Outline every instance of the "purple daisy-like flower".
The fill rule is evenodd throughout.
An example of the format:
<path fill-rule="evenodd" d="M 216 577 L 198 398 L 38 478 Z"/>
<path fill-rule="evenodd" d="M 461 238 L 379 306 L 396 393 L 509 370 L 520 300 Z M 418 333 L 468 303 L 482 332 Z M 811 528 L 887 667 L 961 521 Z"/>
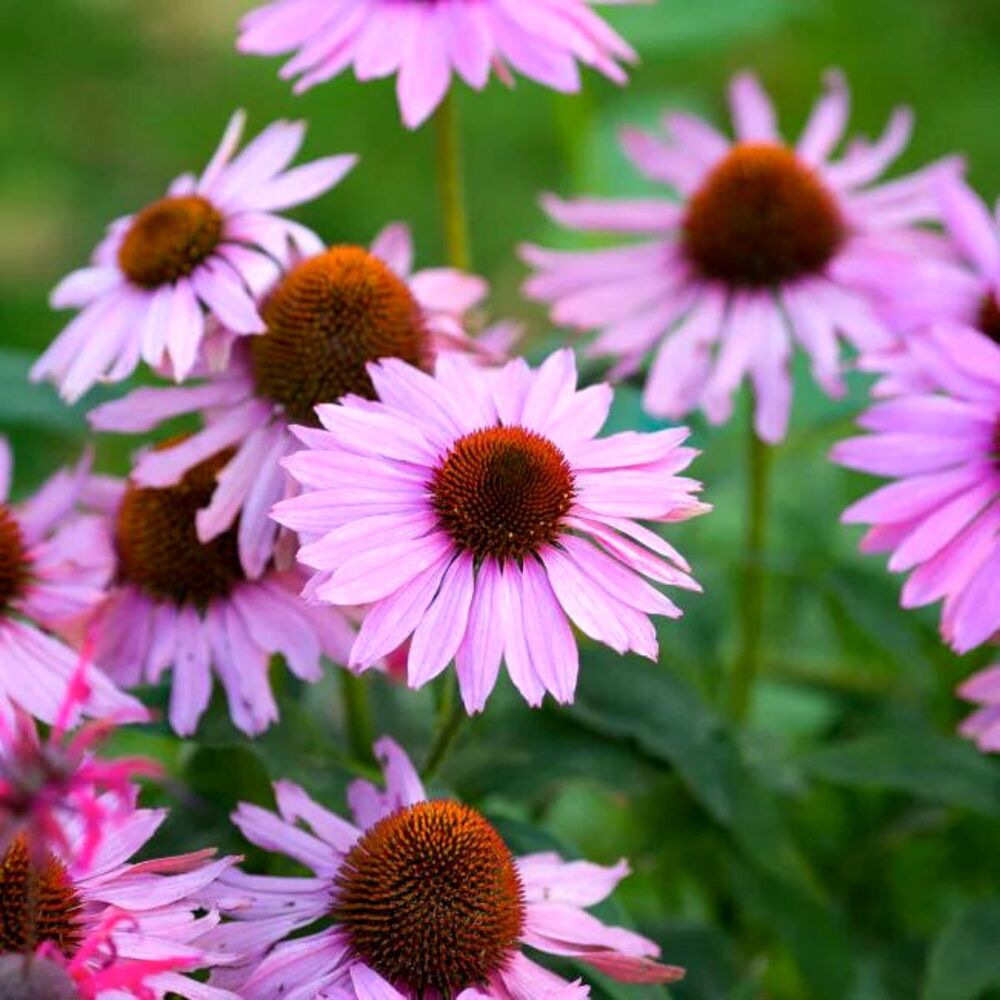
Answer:
<path fill-rule="evenodd" d="M 77 673 L 79 654 L 66 639 L 79 634 L 103 599 L 114 568 L 114 556 L 104 520 L 99 515 L 81 510 L 81 500 L 91 487 L 90 458 L 86 457 L 74 468 L 57 472 L 33 495 L 18 505 L 8 503 L 12 474 L 12 455 L 5 439 L 0 438 L 0 679 L 0 718 L 7 732 L 16 731 L 15 707 L 47 723 L 75 724 L 81 714 L 143 720 L 147 714 L 139 702 L 122 692 L 96 667 L 89 670 L 87 698 L 72 704 L 67 718 L 62 712 Z"/>
<path fill-rule="evenodd" d="M 218 149 L 200 177 L 186 174 L 174 181 L 165 197 L 112 224 L 94 254 L 92 264 L 65 277 L 50 297 L 54 308 L 76 308 L 82 311 L 59 335 L 31 369 L 32 380 L 52 379 L 67 402 L 75 401 L 100 379 L 115 382 L 128 378 L 141 358 L 154 367 L 168 369 L 179 382 L 187 377 L 197 361 L 205 331 L 207 310 L 237 334 L 256 334 L 265 328 L 255 304 L 260 292 L 274 283 L 278 264 L 287 263 L 295 250 L 311 254 L 322 248 L 321 241 L 305 227 L 273 214 L 310 200 L 333 187 L 357 162 L 353 154 L 328 157 L 288 170 L 305 137 L 304 123 L 275 122 L 235 156 L 245 123 L 243 112 L 235 113 Z"/>
<path fill-rule="evenodd" d="M 977 330 L 944 322 L 907 341 L 907 353 L 921 372 L 920 386 L 878 403 L 865 412 L 858 422 L 871 434 L 842 441 L 832 451 L 832 459 L 851 468 L 897 480 L 851 506 L 843 515 L 844 522 L 872 525 L 861 542 L 864 552 L 890 552 L 889 569 L 910 574 L 902 592 L 903 607 L 915 607 L 943 600 L 941 627 L 944 638 L 961 654 L 989 640 L 1000 627 L 1000 347 Z"/>
<path fill-rule="evenodd" d="M 259 734 L 279 717 L 269 680 L 270 657 L 280 653 L 295 676 L 312 683 L 320 678 L 322 654 L 340 663 L 346 659 L 354 633 L 347 619 L 337 612 L 306 606 L 297 595 L 303 583 L 301 574 L 268 568 L 257 580 L 248 580 L 239 560 L 236 525 L 207 543 L 199 542 L 194 525 L 197 514 L 210 500 L 218 472 L 230 455 L 224 452 L 194 465 L 173 487 L 142 487 L 134 483 L 108 482 L 104 506 L 112 523 L 118 562 L 116 579 L 95 621 L 97 659 L 120 684 L 157 683 L 168 668 L 172 668 L 169 720 L 177 734 L 190 735 L 210 702 L 213 672 L 222 681 L 234 725 L 247 734 Z"/>
<path fill-rule="evenodd" d="M 205 427 L 177 443 L 148 451 L 139 457 L 131 478 L 141 486 L 174 486 L 191 468 L 227 447 L 233 454 L 218 470 L 218 485 L 196 519 L 199 540 L 208 543 L 238 523 L 239 558 L 248 577 L 258 577 L 273 558 L 278 526 L 269 516 L 272 504 L 296 491 L 278 462 L 302 446 L 289 429 L 293 422 L 315 422 L 314 406 L 334 402 L 349 392 L 372 398 L 375 391 L 365 365 L 388 355 L 415 365 L 430 365 L 438 350 L 482 350 L 464 334 L 463 315 L 480 302 L 488 290 L 484 279 L 446 267 L 413 271 L 413 246 L 408 226 L 394 223 L 379 233 L 369 251 L 357 246 L 336 246 L 300 261 L 268 292 L 262 310 L 267 332 L 234 346 L 227 368 L 190 387 L 141 388 L 119 400 L 94 408 L 89 418 L 96 429 L 143 433 L 165 420 L 186 413 L 202 413 Z"/>
<path fill-rule="evenodd" d="M 429 800 L 408 757 L 391 739 L 383 738 L 374 747 L 385 774 L 385 791 L 358 780 L 347 790 L 352 820 L 328 811 L 294 783 L 283 781 L 275 785 L 278 814 L 244 802 L 232 817 L 248 840 L 264 849 L 287 855 L 313 872 L 312 877 L 259 877 L 231 869 L 213 889 L 233 923 L 220 928 L 210 939 L 218 950 L 261 955 L 259 960 L 222 978 L 248 1000 L 335 998 L 339 1000 L 415 1000 L 422 997 L 454 996 L 458 1000 L 565 1000 L 589 996 L 589 988 L 578 980 L 570 983 L 527 958 L 521 947 L 575 959 L 621 982 L 667 983 L 683 978 L 684 969 L 658 964 L 659 946 L 633 931 L 607 925 L 585 911 L 609 896 L 629 870 L 625 860 L 609 868 L 544 853 L 515 858 L 493 826 L 476 810 L 451 800 Z M 329 928 L 283 941 L 289 935 L 331 916 Z"/>
<path fill-rule="evenodd" d="M 367 367 L 379 400 L 346 397 L 340 405 L 316 407 L 323 429 L 294 428 L 307 447 L 283 461 L 304 492 L 275 506 L 277 521 L 313 540 L 298 550 L 299 561 L 317 571 L 306 591 L 311 600 L 341 606 L 369 606 L 350 656 L 350 666 L 363 670 L 411 637 L 407 665 L 408 684 L 416 689 L 438 675 L 454 658 L 464 703 L 469 713 L 483 709 L 505 658 L 513 682 L 531 705 L 539 704 L 547 690 L 562 704 L 574 699 L 579 653 L 569 624 L 620 652 L 632 650 L 655 660 L 658 646 L 650 614 L 678 617 L 681 609 L 645 579 L 698 591 L 685 560 L 662 537 L 637 521 L 681 521 L 710 509 L 695 498 L 701 484 L 679 475 L 698 453 L 682 445 L 689 432 L 684 428 L 596 437 L 607 417 L 614 393 L 606 384 L 577 391 L 575 357 L 567 349 L 553 354 L 535 371 L 519 358 L 500 369 L 483 369 L 452 353 L 439 357 L 434 378 L 393 358 Z"/>
<path fill-rule="evenodd" d="M 626 77 L 619 63 L 636 59 L 634 51 L 591 9 L 592 0 L 535 0 L 531 5 L 508 0 L 339 0 L 273 0 L 245 15 L 237 47 L 247 53 L 269 56 L 295 53 L 282 70 L 282 77 L 299 77 L 294 89 L 300 93 L 353 67 L 357 79 L 364 81 L 396 74 L 398 99 L 404 123 L 411 129 L 420 125 L 445 96 L 454 73 L 475 89 L 483 89 L 492 71 L 510 83 L 512 69 L 557 91 L 576 92 L 580 85 L 577 62 L 590 66 L 616 82 L 624 84 Z"/>
<path fill-rule="evenodd" d="M 796 145 L 787 145 L 779 135 L 774 108 L 756 77 L 745 73 L 734 78 L 729 94 L 736 134 L 734 142 L 697 117 L 673 111 L 663 117 L 669 141 L 630 128 L 621 135 L 624 152 L 643 174 L 676 190 L 681 200 L 562 200 L 548 195 L 542 202 L 553 220 L 567 227 L 650 237 L 646 242 L 601 250 L 557 251 L 526 245 L 521 254 L 537 271 L 524 285 L 527 295 L 551 304 L 554 322 L 598 333 L 589 351 L 618 358 L 617 373 L 633 372 L 652 354 L 643 403 L 653 415 L 677 418 L 700 406 L 713 423 L 729 419 L 734 391 L 749 377 L 756 395 L 755 428 L 762 439 L 773 443 L 785 437 L 791 406 L 792 385 L 789 367 L 794 341 L 807 350 L 817 382 L 832 396 L 843 393 L 839 336 L 862 352 L 888 347 L 895 339 L 872 307 L 871 276 L 925 245 L 913 224 L 937 215 L 930 180 L 957 167 L 949 161 L 889 182 L 875 183 L 906 146 L 912 118 L 905 108 L 894 112 L 883 135 L 874 142 L 854 141 L 838 159 L 833 156 L 848 121 L 848 91 L 841 75 L 833 72 Z"/>

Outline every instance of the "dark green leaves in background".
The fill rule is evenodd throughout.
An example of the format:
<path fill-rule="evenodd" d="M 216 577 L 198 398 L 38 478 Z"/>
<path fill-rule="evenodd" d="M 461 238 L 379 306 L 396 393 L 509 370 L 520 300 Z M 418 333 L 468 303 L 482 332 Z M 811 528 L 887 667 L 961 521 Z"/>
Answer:
<path fill-rule="evenodd" d="M 827 447 L 849 430 L 866 388 L 855 378 L 850 399 L 830 403 L 799 373 L 792 433 L 776 459 L 763 672 L 748 726 L 737 732 L 723 719 L 724 681 L 735 650 L 736 578 L 741 565 L 744 472 L 740 421 L 718 430 L 694 419 L 695 443 L 706 452 L 694 467 L 716 512 L 668 531 L 693 564 L 706 594 L 680 596 L 687 616 L 662 628 L 658 666 L 585 645 L 579 700 L 571 710 L 530 712 L 505 683 L 435 780 L 435 794 L 460 794 L 490 813 L 517 850 L 555 849 L 609 863 L 626 854 L 635 869 L 603 916 L 637 927 L 662 942 L 666 960 L 690 966 L 690 977 L 671 994 L 688 1000 L 963 1000 L 1000 995 L 1000 762 L 980 756 L 952 735 L 963 711 L 951 691 L 983 658 L 955 659 L 939 647 L 933 614 L 898 609 L 899 580 L 855 551 L 857 531 L 838 526 L 839 511 L 870 485 L 825 463 Z M 276 77 L 277 63 L 239 57 L 232 51 L 235 23 L 251 0 L 0 0 L 0 424 L 15 444 L 20 491 L 77 454 L 85 438 L 81 409 L 66 411 L 48 388 L 28 388 L 24 372 L 62 322 L 45 304 L 49 288 L 84 259 L 109 220 L 159 195 L 170 177 L 204 162 L 234 106 L 247 107 L 254 131 L 279 116 L 309 118 L 308 156 L 358 150 L 363 164 L 339 189 L 298 215 L 332 241 L 368 241 L 384 223 L 400 217 L 413 223 L 422 264 L 440 261 L 430 136 L 401 132 L 389 83 L 360 86 L 346 77 L 296 100 Z M 632 86 L 622 91 L 589 77 L 581 98 L 556 97 L 529 83 L 462 98 L 476 263 L 493 281 L 495 311 L 529 321 L 532 351 L 554 342 L 539 312 L 518 300 L 517 241 L 568 239 L 547 229 L 534 199 L 540 190 L 625 194 L 647 189 L 625 166 L 612 141 L 624 122 L 651 125 L 668 102 L 722 119 L 722 92 L 731 71 L 749 65 L 761 71 L 791 129 L 801 124 L 826 66 L 843 65 L 853 85 L 856 128 L 873 135 L 897 102 L 914 104 L 919 122 L 906 167 L 954 150 L 968 154 L 971 179 L 991 198 L 1000 190 L 1000 7 L 992 0 L 662 0 L 652 5 L 607 10 L 643 56 Z M 239 798 L 268 802 L 268 781 L 288 776 L 337 809 L 348 781 L 368 769 L 348 757 L 335 677 L 312 689 L 279 679 L 283 721 L 255 743 L 235 733 L 216 703 L 196 741 L 178 742 L 164 725 L 118 735 L 118 750 L 149 753 L 166 763 L 172 782 L 152 796 L 175 808 L 156 851 L 190 849 L 210 843 L 244 853 L 257 870 L 285 868 L 243 844 L 225 817 Z M 435 697 L 372 680 L 376 721 L 421 760 L 430 743 Z M 106 438 L 97 447 L 101 468 L 122 473 L 133 441 Z M 634 391 L 625 391 L 616 405 L 614 427 L 645 425 Z M 666 993 L 599 982 L 595 998 L 650 1000 Z"/>

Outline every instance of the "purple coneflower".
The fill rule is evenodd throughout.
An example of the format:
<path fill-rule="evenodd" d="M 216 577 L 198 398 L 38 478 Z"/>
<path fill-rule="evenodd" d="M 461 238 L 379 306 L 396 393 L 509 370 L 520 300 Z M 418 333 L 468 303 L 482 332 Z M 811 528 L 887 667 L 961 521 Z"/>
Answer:
<path fill-rule="evenodd" d="M 698 591 L 685 561 L 664 538 L 638 521 L 681 521 L 710 509 L 695 498 L 701 484 L 680 474 L 698 453 L 682 444 L 688 433 L 683 427 L 650 434 L 625 432 L 598 439 L 614 394 L 606 384 L 577 391 L 574 354 L 563 349 L 534 371 L 520 358 L 499 369 L 485 369 L 451 353 L 439 357 L 434 377 L 392 358 L 367 366 L 378 400 L 346 397 L 341 404 L 316 407 L 322 429 L 295 427 L 306 448 L 283 461 L 305 492 L 276 506 L 275 517 L 283 525 L 314 539 L 299 550 L 299 561 L 317 571 L 306 591 L 311 600 L 337 606 L 369 606 L 350 656 L 350 665 L 363 670 L 411 638 L 408 655 L 409 686 L 421 687 L 455 661 L 464 704 L 470 713 L 483 709 L 505 658 L 512 680 L 529 703 L 537 706 L 547 691 L 563 704 L 573 700 L 578 668 L 577 644 L 569 623 L 621 653 L 629 649 L 655 660 L 658 646 L 651 614 L 678 617 L 681 609 L 645 579 Z"/>
<path fill-rule="evenodd" d="M 242 111 L 232 117 L 220 146 L 199 179 L 187 173 L 174 181 L 166 196 L 130 216 L 115 221 L 96 250 L 91 265 L 66 276 L 50 297 L 54 308 L 76 308 L 82 311 L 58 336 L 32 368 L 32 379 L 53 379 L 66 401 L 75 401 L 99 380 L 118 382 L 128 377 L 142 359 L 184 381 L 198 360 L 209 312 L 237 334 L 256 334 L 265 328 L 255 303 L 260 292 L 274 282 L 278 264 L 286 264 L 293 252 L 314 253 L 323 245 L 309 229 L 273 213 L 304 203 L 330 189 L 355 165 L 355 155 L 329 157 L 287 170 L 304 139 L 304 123 L 275 122 L 234 157 L 245 124 Z"/>
<path fill-rule="evenodd" d="M 623 983 L 667 983 L 683 978 L 684 969 L 658 964 L 659 946 L 633 931 L 604 924 L 585 910 L 608 897 L 629 870 L 625 860 L 608 868 L 582 861 L 567 862 L 552 852 L 515 858 L 495 828 L 477 810 L 451 800 L 428 800 L 410 760 L 392 740 L 383 737 L 375 746 L 385 774 L 385 791 L 359 780 L 348 789 L 351 821 L 329 811 L 289 781 L 275 784 L 279 815 L 244 802 L 233 819 L 250 842 L 294 859 L 312 872 L 312 877 L 267 877 L 228 871 L 213 891 L 242 901 L 227 913 L 241 923 L 222 928 L 216 937 L 232 950 L 247 952 L 281 941 L 237 980 L 239 994 L 247 1000 L 310 1000 L 319 996 L 352 1000 L 402 1000 L 446 996 L 462 1000 L 565 1000 L 589 996 L 589 988 L 578 980 L 571 983 L 538 965 L 522 948 L 573 958 Z M 328 928 L 282 942 L 286 935 L 332 917 Z"/>
<path fill-rule="evenodd" d="M 897 110 L 878 141 L 854 141 L 838 159 L 832 156 L 848 121 L 848 92 L 840 74 L 830 73 L 827 88 L 794 147 L 780 137 L 772 104 L 755 76 L 745 73 L 734 78 L 729 94 L 737 139 L 733 141 L 700 119 L 677 111 L 663 116 L 668 140 L 629 128 L 621 135 L 625 153 L 644 175 L 677 191 L 680 200 L 543 199 L 550 217 L 568 228 L 644 236 L 645 242 L 599 250 L 557 251 L 526 245 L 521 254 L 537 271 L 524 286 L 528 295 L 552 304 L 553 321 L 597 333 L 590 352 L 618 358 L 617 373 L 633 372 L 652 354 L 644 396 L 645 408 L 656 416 L 678 418 L 699 406 L 714 423 L 729 419 L 734 391 L 749 376 L 756 396 L 755 427 L 762 440 L 775 443 L 786 435 L 793 387 L 789 367 L 794 341 L 809 353 L 815 380 L 832 396 L 843 392 L 838 336 L 862 352 L 886 347 L 895 339 L 872 308 L 871 275 L 925 245 L 913 224 L 938 214 L 929 179 L 956 167 L 948 162 L 890 182 L 875 183 L 907 144 L 912 120 L 907 110 Z"/>

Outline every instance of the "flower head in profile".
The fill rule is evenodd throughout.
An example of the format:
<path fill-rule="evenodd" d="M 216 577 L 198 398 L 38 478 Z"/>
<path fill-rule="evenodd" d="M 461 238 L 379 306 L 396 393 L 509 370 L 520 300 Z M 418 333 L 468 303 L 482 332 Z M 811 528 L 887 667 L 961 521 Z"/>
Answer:
<path fill-rule="evenodd" d="M 96 666 L 88 672 L 86 699 L 71 699 L 69 690 L 76 676 L 79 655 L 64 638 L 82 631 L 102 600 L 114 568 L 114 554 L 103 517 L 82 509 L 82 502 L 92 483 L 88 456 L 74 468 L 58 471 L 37 492 L 18 505 L 8 502 L 12 477 L 12 455 L 5 439 L 0 438 L 0 721 L 9 734 L 16 730 L 15 709 L 19 708 L 47 724 L 62 719 L 66 725 L 75 725 L 81 712 L 91 717 L 126 716 L 134 721 L 147 715 L 139 702 L 118 690 Z M 67 719 L 62 714 L 68 698 L 73 706 Z"/>
<path fill-rule="evenodd" d="M 75 401 L 100 379 L 117 382 L 129 377 L 141 358 L 154 367 L 166 369 L 180 382 L 189 375 L 199 356 L 209 312 L 237 334 L 257 334 L 265 328 L 255 303 L 261 291 L 274 281 L 278 264 L 285 264 L 295 250 L 311 254 L 322 247 L 317 237 L 299 224 L 272 214 L 308 201 L 333 187 L 355 165 L 354 155 L 332 156 L 287 170 L 303 141 L 304 123 L 275 122 L 236 156 L 245 118 L 239 111 L 231 120 L 219 148 L 199 179 L 187 173 L 174 181 L 165 197 L 112 224 L 89 266 L 68 275 L 51 294 L 52 306 L 81 310 L 34 365 L 31 378 L 54 380 L 66 401 Z"/>
<path fill-rule="evenodd" d="M 590 352 L 617 358 L 616 372 L 634 372 L 651 356 L 643 403 L 653 415 L 677 418 L 699 406 L 716 423 L 729 419 L 734 391 L 748 377 L 756 395 L 755 426 L 760 438 L 773 443 L 785 437 L 793 391 L 789 367 L 795 342 L 807 351 L 817 383 L 830 394 L 842 394 L 839 337 L 861 351 L 877 350 L 894 342 L 873 308 L 872 276 L 925 244 L 913 224 L 938 214 L 931 190 L 932 178 L 956 169 L 950 161 L 890 182 L 876 182 L 907 144 L 912 117 L 903 109 L 893 114 L 883 135 L 874 142 L 854 141 L 838 159 L 833 155 L 848 121 L 848 93 L 840 74 L 830 73 L 827 88 L 794 147 L 780 137 L 772 104 L 754 75 L 737 76 L 730 87 L 735 142 L 694 116 L 671 112 L 663 118 L 669 139 L 628 129 L 621 138 L 626 155 L 644 175 L 677 191 L 681 200 L 543 200 L 550 217 L 566 227 L 647 237 L 645 241 L 602 250 L 554 251 L 527 245 L 521 254 L 537 271 L 524 286 L 528 295 L 552 304 L 552 318 L 560 324 L 598 332 Z"/>
<path fill-rule="evenodd" d="M 871 433 L 840 442 L 833 448 L 832 459 L 848 467 L 895 480 L 848 508 L 842 520 L 871 525 L 861 544 L 866 552 L 890 552 L 889 569 L 910 574 L 902 591 L 902 606 L 911 608 L 943 600 L 941 634 L 956 651 L 964 653 L 992 638 L 1000 629 L 1000 346 L 977 330 L 943 322 L 907 341 L 907 350 L 920 371 L 922 386 L 875 404 L 861 416 L 860 425 Z"/>
<path fill-rule="evenodd" d="M 512 70 L 560 92 L 576 92 L 581 85 L 577 63 L 588 65 L 619 84 L 627 79 L 620 63 L 634 61 L 635 52 L 591 9 L 592 0 L 537 0 L 529 5 L 487 0 L 471 4 L 464 0 L 439 0 L 433 3 L 410 0 L 273 0 L 245 15 L 237 47 L 245 53 L 270 56 L 295 53 L 281 72 L 287 78 L 299 77 L 294 88 L 299 93 L 336 76 L 352 65 L 357 79 L 365 81 L 397 74 L 397 94 L 404 125 L 415 129 L 433 112 L 448 91 L 453 73 L 477 90 L 484 88 L 492 71 L 506 82 L 512 82 Z"/>
<path fill-rule="evenodd" d="M 701 484 L 679 475 L 697 453 L 683 446 L 686 428 L 644 434 L 628 432 L 597 439 L 613 399 L 609 385 L 577 390 L 574 354 L 563 349 L 534 371 L 520 358 L 499 369 L 483 369 L 454 354 L 441 355 L 433 377 L 395 359 L 367 368 L 379 401 L 347 396 L 340 405 L 316 407 L 322 429 L 294 428 L 307 447 L 283 461 L 305 492 L 276 506 L 275 517 L 282 524 L 313 539 L 298 551 L 299 562 L 316 570 L 306 593 L 313 600 L 341 606 L 369 606 L 350 655 L 350 665 L 363 670 L 409 638 L 408 682 L 419 688 L 454 660 L 464 703 L 469 713 L 483 709 L 505 658 L 512 680 L 530 704 L 538 705 L 548 690 L 562 703 L 573 701 L 579 656 L 570 619 L 586 634 L 620 652 L 631 650 L 655 659 L 658 645 L 650 614 L 679 617 L 678 607 L 645 579 L 697 590 L 684 559 L 659 535 L 638 521 L 682 521 L 708 509 L 694 497 Z"/>
<path fill-rule="evenodd" d="M 552 852 L 515 858 L 495 828 L 475 809 L 451 800 L 428 800 L 409 759 L 393 741 L 384 737 L 375 746 L 385 774 L 386 790 L 359 780 L 348 789 L 351 821 L 330 812 L 289 781 L 275 784 L 278 814 L 244 802 L 233 819 L 250 842 L 293 858 L 312 872 L 312 877 L 274 878 L 227 871 L 214 891 L 242 898 L 228 914 L 240 922 L 222 930 L 229 948 L 250 952 L 329 917 L 331 926 L 278 944 L 244 973 L 237 992 L 247 1000 L 306 1000 L 320 995 L 356 1000 L 418 1000 L 423 997 L 451 996 L 459 1000 L 566 1000 L 590 995 L 586 984 L 565 981 L 524 954 L 522 947 L 569 958 L 626 983 L 667 983 L 683 978 L 683 969 L 659 964 L 657 944 L 631 931 L 606 925 L 585 910 L 608 897 L 629 869 L 624 860 L 608 868 L 582 861 L 567 862 Z"/>
<path fill-rule="evenodd" d="M 198 539 L 195 524 L 197 514 L 210 500 L 218 474 L 231 456 L 229 451 L 210 456 L 189 469 L 173 487 L 143 487 L 131 481 L 108 486 L 106 501 L 118 557 L 117 577 L 96 621 L 96 655 L 113 677 L 125 686 L 157 682 L 172 667 L 169 720 L 177 734 L 190 735 L 195 729 L 211 698 L 213 670 L 223 684 L 234 724 L 249 735 L 259 733 L 279 717 L 269 680 L 270 657 L 281 653 L 291 671 L 303 681 L 320 679 L 322 654 L 343 663 L 353 637 L 353 630 L 343 615 L 307 606 L 297 596 L 303 581 L 297 572 L 280 572 L 270 565 L 257 580 L 248 579 L 239 560 L 236 524 L 206 544 Z"/>
<path fill-rule="evenodd" d="M 118 813 L 107 821 L 93 850 L 79 816 L 62 817 L 63 830 L 57 842 L 39 847 L 23 832 L 6 844 L 0 856 L 0 905 L 4 917 L 0 933 L 0 982 L 14 997 L 15 982 L 46 991 L 23 994 L 53 999 L 118 995 L 100 990 L 133 989 L 125 995 L 161 997 L 170 994 L 194 1000 L 234 999 L 231 994 L 189 979 L 184 972 L 230 961 L 232 956 L 214 953 L 202 944 L 201 938 L 220 920 L 210 903 L 208 886 L 240 859 L 230 857 L 212 861 L 213 850 L 131 863 L 132 856 L 144 847 L 164 820 L 166 811 L 136 808 L 134 789 L 125 815 Z M 19 960 L 30 956 L 30 966 Z"/>
<path fill-rule="evenodd" d="M 444 267 L 413 272 L 413 248 L 408 226 L 394 223 L 378 234 L 370 250 L 351 245 L 335 246 L 298 262 L 266 295 L 262 309 L 267 332 L 236 344 L 226 370 L 190 387 L 138 389 L 123 399 L 94 408 L 89 417 L 96 429 L 132 432 L 149 431 L 162 420 L 186 413 L 202 413 L 205 428 L 178 442 L 147 452 L 138 459 L 131 478 L 141 486 L 174 487 L 189 470 L 226 447 L 233 451 L 217 472 L 218 484 L 195 517 L 199 540 L 208 544 L 238 523 L 237 538 L 240 561 L 248 577 L 259 577 L 274 555 L 277 525 L 269 516 L 271 505 L 288 495 L 289 482 L 278 461 L 301 446 L 288 429 L 293 422 L 318 426 L 314 408 L 319 403 L 334 403 L 347 393 L 373 400 L 375 391 L 365 365 L 382 357 L 395 357 L 415 366 L 429 366 L 438 350 L 481 350 L 464 332 L 463 315 L 481 301 L 488 288 L 481 278 Z"/>

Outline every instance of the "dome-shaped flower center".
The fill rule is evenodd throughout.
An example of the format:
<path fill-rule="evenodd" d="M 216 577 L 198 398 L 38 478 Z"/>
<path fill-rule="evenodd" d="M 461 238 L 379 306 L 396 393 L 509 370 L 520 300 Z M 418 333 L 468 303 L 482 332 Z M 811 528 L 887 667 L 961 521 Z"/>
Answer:
<path fill-rule="evenodd" d="M 1000 344 L 1000 305 L 992 292 L 988 292 L 982 299 L 976 320 L 976 325 L 978 329 L 995 343 Z"/>
<path fill-rule="evenodd" d="M 20 834 L 12 840 L 0 862 L 0 953 L 33 953 L 43 942 L 49 942 L 67 957 L 71 957 L 80 943 L 81 935 L 78 919 L 81 901 L 63 864 L 50 852 L 46 850 L 42 862 L 33 857 L 24 834 Z"/>
<path fill-rule="evenodd" d="M 520 427 L 493 427 L 469 433 L 455 442 L 441 466 L 436 469 L 430 487 L 434 507 L 444 528 L 459 546 L 472 552 L 477 558 L 520 559 L 553 541 L 561 532 L 561 523 L 573 504 L 574 476 L 562 452 L 545 437 Z"/>
<path fill-rule="evenodd" d="M 767 143 L 738 143 L 708 175 L 690 201 L 683 224 L 683 250 L 688 261 L 702 277 L 721 281 L 733 287 L 769 287 L 822 271 L 834 255 L 845 237 L 845 225 L 834 197 L 817 175 L 787 148 Z"/>
<path fill-rule="evenodd" d="M 199 542 L 196 531 L 196 513 L 207 505 L 215 489 L 217 474 L 233 454 L 227 450 L 191 468 L 177 485 L 165 488 L 140 487 L 129 483 L 117 517 L 116 534 L 120 580 L 134 584 L 156 598 L 204 606 L 213 598 L 226 596 L 234 584 L 244 578 L 238 554 L 237 524 L 208 543 Z"/>
<path fill-rule="evenodd" d="M 250 350 L 257 392 L 282 405 L 292 421 L 315 425 L 317 421 L 313 408 L 317 403 L 331 403 L 351 392 L 373 400 L 376 395 L 365 364 L 383 357 L 394 357 L 418 366 L 427 359 L 427 336 L 423 327 L 421 310 L 405 282 L 378 258 L 359 246 L 336 246 L 293 267 L 269 297 L 262 310 L 268 332 L 250 339 Z"/>
<path fill-rule="evenodd" d="M 211 203 L 201 196 L 191 195 L 164 198 L 146 207 L 135 216 L 119 248 L 118 261 L 122 271 L 133 284 L 149 289 L 173 282 L 190 274 L 211 255 L 218 245 L 222 234 L 223 218 Z"/>
<path fill-rule="evenodd" d="M 484 983 L 490 974 L 499 970 L 516 946 L 524 924 L 523 888 L 512 855 L 498 833 L 478 812 L 462 804 L 446 801 L 422 802 L 388 816 L 367 831 L 347 856 L 336 877 L 333 915 L 346 932 L 352 951 L 389 982 L 423 997 L 430 989 L 451 998 L 469 986 Z"/>
<path fill-rule="evenodd" d="M 28 582 L 30 567 L 20 527 L 15 517 L 6 505 L 0 505 L 0 614 L 9 607 L 12 602 L 22 595 Z"/>

